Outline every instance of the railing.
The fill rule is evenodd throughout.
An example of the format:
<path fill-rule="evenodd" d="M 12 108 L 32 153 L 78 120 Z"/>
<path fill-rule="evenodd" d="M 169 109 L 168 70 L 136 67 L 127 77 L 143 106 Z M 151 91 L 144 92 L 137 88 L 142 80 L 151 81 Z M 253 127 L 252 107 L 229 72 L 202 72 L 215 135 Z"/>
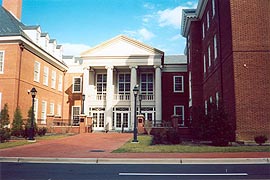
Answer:
<path fill-rule="evenodd" d="M 147 101 L 154 101 L 154 95 L 152 94 L 147 94 L 149 95 L 143 94 L 141 96 L 142 100 Z"/>
<path fill-rule="evenodd" d="M 114 100 L 123 101 L 129 101 L 130 99 L 130 94 L 115 94 L 114 96 Z"/>
<path fill-rule="evenodd" d="M 130 101 L 131 94 L 114 94 L 114 100 L 121 101 Z M 98 94 L 94 96 L 91 96 L 90 100 L 91 99 L 93 101 L 105 101 L 106 99 L 106 95 L 102 94 Z M 153 101 L 155 100 L 155 96 L 152 94 L 147 94 L 149 95 L 142 94 L 141 97 L 142 101 Z"/>

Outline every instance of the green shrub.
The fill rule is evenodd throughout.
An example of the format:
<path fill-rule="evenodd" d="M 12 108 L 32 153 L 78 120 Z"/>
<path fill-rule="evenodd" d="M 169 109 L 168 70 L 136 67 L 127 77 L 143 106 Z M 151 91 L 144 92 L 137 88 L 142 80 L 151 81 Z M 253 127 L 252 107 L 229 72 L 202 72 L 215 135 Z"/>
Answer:
<path fill-rule="evenodd" d="M 0 117 L 0 128 L 3 128 L 9 125 L 10 121 L 9 120 L 8 105 L 6 104 L 5 104 L 3 109 L 1 110 Z"/>
<path fill-rule="evenodd" d="M 11 135 L 10 130 L 9 128 L 0 128 L 0 142 L 3 143 L 9 140 L 10 140 Z"/>
<path fill-rule="evenodd" d="M 40 136 L 44 136 L 46 134 L 47 130 L 47 128 L 45 127 L 41 127 L 43 128 L 38 128 L 37 134 Z"/>
<path fill-rule="evenodd" d="M 268 139 L 265 135 L 262 135 L 254 137 L 255 142 L 260 145 L 264 144 Z"/>
<path fill-rule="evenodd" d="M 158 131 L 156 131 L 152 134 L 153 136 L 152 144 L 179 144 L 181 143 L 181 139 L 178 133 L 175 129 L 163 128 L 165 129 L 161 129 Z"/>
<path fill-rule="evenodd" d="M 18 137 L 23 136 L 24 133 L 23 124 L 22 116 L 21 111 L 19 107 L 17 107 L 14 113 L 14 117 L 13 119 L 11 131 L 11 135 Z"/>

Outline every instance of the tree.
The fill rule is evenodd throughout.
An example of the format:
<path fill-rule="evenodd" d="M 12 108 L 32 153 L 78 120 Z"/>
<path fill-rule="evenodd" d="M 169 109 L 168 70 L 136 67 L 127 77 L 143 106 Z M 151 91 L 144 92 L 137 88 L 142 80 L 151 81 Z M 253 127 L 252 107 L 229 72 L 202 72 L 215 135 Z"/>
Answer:
<path fill-rule="evenodd" d="M 17 107 L 14 113 L 14 116 L 11 130 L 11 134 L 18 137 L 21 136 L 25 135 L 24 134 L 23 125 L 23 121 L 21 111 L 19 107 Z"/>
<path fill-rule="evenodd" d="M 3 106 L 5 107 L 1 110 L 0 119 L 0 128 L 3 128 L 9 125 L 10 121 L 9 120 L 8 107 L 7 103 Z"/>
<path fill-rule="evenodd" d="M 3 109 L 1 110 L 0 117 L 0 142 L 2 143 L 10 139 L 10 130 L 7 126 L 9 125 L 10 121 L 9 122 L 8 106 L 9 105 L 5 104 Z"/>

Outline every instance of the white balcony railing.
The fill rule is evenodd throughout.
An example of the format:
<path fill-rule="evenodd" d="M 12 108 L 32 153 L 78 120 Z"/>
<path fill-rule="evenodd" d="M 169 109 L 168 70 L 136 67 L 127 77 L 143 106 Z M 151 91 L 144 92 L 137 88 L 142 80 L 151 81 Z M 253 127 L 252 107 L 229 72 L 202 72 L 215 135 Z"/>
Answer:
<path fill-rule="evenodd" d="M 114 94 L 114 100 L 119 101 L 130 101 L 130 96 L 132 95 L 128 94 Z M 98 94 L 94 96 L 91 96 L 91 100 L 98 101 L 106 101 L 106 95 L 102 94 Z M 143 101 L 154 101 L 155 99 L 154 95 L 146 95 L 145 94 L 141 95 L 142 102 Z"/>
<path fill-rule="evenodd" d="M 129 101 L 130 99 L 130 94 L 115 94 L 114 96 L 114 100 L 121 101 Z"/>

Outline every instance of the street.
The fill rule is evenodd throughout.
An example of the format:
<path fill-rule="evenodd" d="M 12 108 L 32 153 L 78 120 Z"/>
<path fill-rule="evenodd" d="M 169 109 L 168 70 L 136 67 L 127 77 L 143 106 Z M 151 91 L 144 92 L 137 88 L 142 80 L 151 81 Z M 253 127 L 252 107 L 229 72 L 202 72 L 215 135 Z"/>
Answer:
<path fill-rule="evenodd" d="M 20 179 L 29 180 L 34 179 L 32 180 L 42 179 L 47 180 L 86 179 L 96 179 L 94 180 L 103 179 L 129 179 L 127 180 L 136 179 L 212 179 L 270 179 L 270 164 L 241 164 L 243 165 L 235 164 L 191 164 L 179 165 L 153 164 L 149 165 L 139 164 L 128 165 L 126 164 L 122 165 L 118 164 L 68 164 L 24 163 L 1 163 L 1 180 L 16 180 Z"/>

